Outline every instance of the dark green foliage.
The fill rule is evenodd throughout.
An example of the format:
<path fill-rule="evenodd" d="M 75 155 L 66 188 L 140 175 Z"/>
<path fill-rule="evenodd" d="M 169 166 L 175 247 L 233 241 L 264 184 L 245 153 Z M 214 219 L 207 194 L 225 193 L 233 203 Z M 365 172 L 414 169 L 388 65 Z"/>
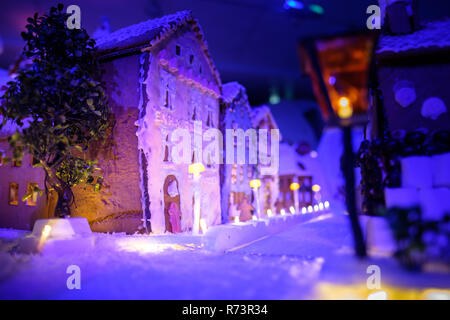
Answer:
<path fill-rule="evenodd" d="M 358 153 L 356 166 L 361 167 L 361 190 L 363 198 L 363 213 L 370 215 L 376 215 L 379 209 L 384 207 L 384 187 L 395 188 L 401 186 L 401 165 L 400 158 L 409 156 L 422 155 L 428 156 L 441 153 L 450 152 L 450 133 L 447 131 L 440 131 L 428 136 L 421 132 L 417 131 L 406 134 L 404 138 L 398 139 L 388 137 L 382 138 L 376 138 L 371 141 L 365 140 L 361 143 Z"/>
<path fill-rule="evenodd" d="M 419 207 L 405 208 L 399 208 L 395 207 L 380 211 L 380 215 L 385 216 L 389 222 L 394 238 L 397 244 L 397 249 L 395 255 L 406 268 L 413 270 L 420 270 L 421 267 L 427 260 L 438 259 L 445 261 L 449 259 L 450 237 L 450 215 L 447 214 L 441 221 L 424 221 L 421 216 L 421 211 Z"/>
<path fill-rule="evenodd" d="M 19 70 L 16 80 L 8 83 L 8 88 L 3 97 L 4 102 L 0 109 L 3 119 L 0 128 L 10 119 L 23 129 L 9 137 L 9 143 L 14 150 L 14 158 L 20 159 L 23 153 L 18 151 L 18 147 L 22 147 L 36 159 L 46 172 L 46 187 L 54 190 L 58 193 L 57 216 L 65 216 L 70 214 L 70 207 L 74 201 L 71 187 L 81 183 L 88 183 L 98 189 L 101 178 L 96 175 L 95 161 L 87 160 L 85 156 L 91 142 L 104 139 L 106 130 L 109 124 L 110 112 L 104 90 L 100 81 L 100 72 L 94 56 L 95 43 L 88 35 L 84 29 L 68 29 L 65 24 L 68 17 L 62 5 L 50 8 L 50 13 L 43 16 L 36 14 L 27 20 L 26 31 L 22 32 L 22 37 L 26 43 L 22 57 L 31 61 L 31 66 Z"/>

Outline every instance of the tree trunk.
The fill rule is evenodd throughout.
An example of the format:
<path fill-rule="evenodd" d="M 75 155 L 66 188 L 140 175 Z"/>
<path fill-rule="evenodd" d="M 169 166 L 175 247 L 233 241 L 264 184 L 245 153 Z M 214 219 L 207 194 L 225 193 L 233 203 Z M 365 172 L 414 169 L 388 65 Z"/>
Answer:
<path fill-rule="evenodd" d="M 74 202 L 74 198 L 73 193 L 70 187 L 56 175 L 56 170 L 47 167 L 45 168 L 46 174 L 46 184 L 49 188 L 54 190 L 57 194 L 57 201 L 55 209 L 54 216 L 62 218 L 70 216 L 71 212 L 70 207 Z"/>

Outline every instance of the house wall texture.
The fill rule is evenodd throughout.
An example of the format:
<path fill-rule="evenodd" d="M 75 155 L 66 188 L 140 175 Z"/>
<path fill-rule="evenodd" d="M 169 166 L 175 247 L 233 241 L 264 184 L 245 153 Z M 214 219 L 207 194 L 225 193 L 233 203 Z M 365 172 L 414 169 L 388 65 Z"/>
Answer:
<path fill-rule="evenodd" d="M 193 176 L 188 171 L 189 163 L 175 163 L 169 156 L 165 162 L 166 151 L 174 150 L 170 135 L 175 129 L 185 128 L 193 138 L 194 120 L 202 121 L 202 132 L 207 130 L 208 116 L 210 120 L 210 127 L 218 128 L 219 122 L 219 97 L 220 89 L 209 66 L 203 51 L 203 45 L 188 27 L 180 29 L 173 35 L 161 41 L 155 46 L 151 48 L 149 56 L 150 61 L 145 82 L 147 104 L 142 106 L 145 110 L 145 114 L 139 121 L 138 137 L 139 141 L 139 147 L 143 149 L 148 163 L 147 171 L 148 181 L 147 185 L 150 203 L 151 221 L 152 231 L 156 233 L 162 233 L 168 230 L 166 217 L 169 196 L 164 188 L 165 180 L 170 176 L 175 176 L 177 182 L 170 186 L 170 192 L 176 199 L 179 195 L 181 218 L 181 227 L 183 231 L 191 230 L 193 223 L 193 201 L 194 191 L 198 190 L 201 196 L 201 218 L 204 218 L 208 226 L 220 223 L 220 196 L 219 165 L 213 165 L 210 169 L 205 165 L 206 170 L 201 175 L 199 184 L 194 183 Z M 195 162 L 204 162 L 195 155 Z"/>
<path fill-rule="evenodd" d="M 389 128 L 395 134 L 403 135 L 402 134 L 420 129 L 430 133 L 441 130 L 446 130 L 450 121 L 450 92 L 447 88 L 450 71 L 450 63 L 445 64 L 430 64 L 383 66 L 379 70 L 380 87 L 382 91 L 384 99 L 384 107 L 386 111 Z M 443 106 L 439 101 L 443 102 Z"/>
<path fill-rule="evenodd" d="M 45 193 L 40 197 L 37 198 L 37 202 L 35 206 L 30 206 L 27 202 L 23 202 L 22 198 L 27 192 L 27 187 L 28 183 L 37 183 L 40 188 L 44 190 L 44 181 L 45 175 L 42 168 L 33 168 L 31 164 L 31 156 L 25 153 L 22 160 L 22 165 L 19 167 L 13 167 L 11 162 L 0 165 L 0 228 L 13 228 L 18 229 L 31 230 L 36 219 L 46 217 L 46 198 Z M 17 205 L 9 205 L 9 193 L 10 183 L 16 183 L 19 185 Z M 0 138 L 0 151 L 5 152 L 5 156 L 12 158 L 12 150 L 10 150 L 9 144 L 5 138 Z"/>
<path fill-rule="evenodd" d="M 72 215 L 86 217 L 91 224 L 92 231 L 107 232 L 135 232 L 141 223 L 142 214 L 139 166 L 139 157 L 135 123 L 138 119 L 139 113 L 138 105 L 139 101 L 138 83 L 139 69 L 139 54 L 103 62 L 104 75 L 103 80 L 105 84 L 110 106 L 114 115 L 114 128 L 105 145 L 98 146 L 90 151 L 90 156 L 97 156 L 99 160 L 98 165 L 101 169 L 105 180 L 99 193 L 93 192 L 92 188 L 81 185 L 74 188 L 76 204 L 72 209 Z"/>

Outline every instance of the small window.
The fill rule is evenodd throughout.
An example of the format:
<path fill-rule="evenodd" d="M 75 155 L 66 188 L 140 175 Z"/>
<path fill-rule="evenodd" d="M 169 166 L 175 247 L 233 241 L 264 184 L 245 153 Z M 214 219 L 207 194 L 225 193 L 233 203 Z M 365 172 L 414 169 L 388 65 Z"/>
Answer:
<path fill-rule="evenodd" d="M 18 183 L 10 183 L 9 186 L 9 205 L 13 205 L 17 206 L 18 204 L 18 191 L 19 187 Z"/>
<path fill-rule="evenodd" d="M 165 140 L 166 140 L 164 148 L 164 157 L 163 161 L 165 162 L 169 162 L 169 135 L 167 135 Z"/>
<path fill-rule="evenodd" d="M 175 50 L 175 52 L 177 56 L 181 56 L 181 47 L 178 45 L 176 45 Z"/>
<path fill-rule="evenodd" d="M 194 55 L 190 55 L 189 59 L 189 63 L 192 65 L 194 61 Z"/>
<path fill-rule="evenodd" d="M 31 166 L 33 167 L 41 163 L 40 162 L 40 161 L 36 159 L 36 158 L 32 156 L 31 159 Z"/>
<path fill-rule="evenodd" d="M 37 183 L 32 182 L 27 184 L 27 193 L 32 193 L 32 195 L 31 197 L 27 199 L 27 206 L 36 206 L 37 204 L 38 192 L 34 190 L 38 187 L 38 185 Z"/>
<path fill-rule="evenodd" d="M 22 165 L 22 160 L 13 160 L 12 162 L 12 166 L 15 167 L 21 167 Z"/>
<path fill-rule="evenodd" d="M 169 107 L 169 92 L 167 89 L 165 92 L 164 106 L 167 108 Z"/>

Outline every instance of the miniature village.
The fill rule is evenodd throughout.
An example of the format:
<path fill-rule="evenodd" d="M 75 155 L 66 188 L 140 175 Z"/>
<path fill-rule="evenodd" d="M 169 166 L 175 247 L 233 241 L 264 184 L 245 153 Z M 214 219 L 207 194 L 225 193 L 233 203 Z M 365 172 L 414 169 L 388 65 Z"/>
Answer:
<path fill-rule="evenodd" d="M 450 98 L 447 86 L 450 62 L 450 18 L 421 22 L 416 1 L 379 1 L 379 28 L 304 37 L 296 42 L 300 75 L 310 83 L 313 99 L 281 99 L 274 90 L 266 102 L 253 99 L 253 87 L 223 76 L 207 41 L 208 32 L 192 10 L 175 11 L 111 31 L 107 18 L 90 36 L 83 27 L 70 27 L 72 15 L 63 5 L 51 8 L 47 15 L 30 17 L 22 37 L 27 46 L 0 73 L 0 299 L 395 299 L 450 299 Z M 79 290 L 77 283 L 66 287 L 66 265 L 75 265 L 89 275 L 88 290 Z M 303 1 L 286 1 L 282 10 L 305 17 Z M 383 286 L 368 286 L 370 270 L 383 270 Z M 172 280 L 184 278 L 180 270 L 193 276 L 176 291 Z M 64 288 L 49 282 L 40 274 L 53 272 Z M 39 266 L 26 275 L 20 270 L 24 260 Z M 307 14 L 322 15 L 323 7 L 310 5 Z M 97 269 L 104 263 L 114 266 L 111 272 L 102 275 Z M 23 287 L 25 279 L 32 279 L 29 291 Z M 260 280 L 266 274 L 272 274 L 274 279 Z M 221 278 L 211 272 L 214 265 Z M 251 275 L 243 277 L 232 270 Z M 135 279 L 150 278 L 137 284 Z"/>

